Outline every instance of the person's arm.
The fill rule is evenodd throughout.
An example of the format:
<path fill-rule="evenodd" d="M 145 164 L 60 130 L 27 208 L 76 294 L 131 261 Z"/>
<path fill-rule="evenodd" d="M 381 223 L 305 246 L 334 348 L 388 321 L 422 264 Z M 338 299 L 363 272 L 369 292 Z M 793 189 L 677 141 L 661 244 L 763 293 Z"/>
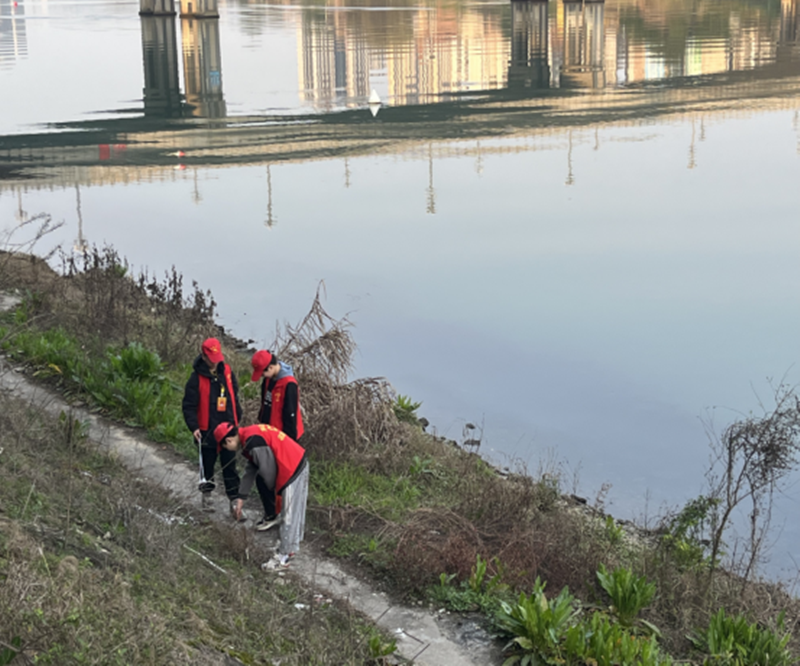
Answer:
<path fill-rule="evenodd" d="M 196 433 L 199 427 L 197 414 L 199 402 L 199 380 L 197 375 L 194 371 L 190 376 L 186 384 L 182 405 L 182 409 L 185 422 L 188 428 L 192 433 Z"/>
<path fill-rule="evenodd" d="M 274 490 L 277 476 L 277 468 L 273 452 L 268 446 L 258 446 L 260 447 L 248 448 L 248 454 L 253 460 L 248 462 L 244 476 L 240 484 L 240 497 L 245 498 L 249 495 L 257 473 L 261 476 L 269 490 Z M 247 441 L 244 446 L 247 447 Z"/>
<path fill-rule="evenodd" d="M 282 412 L 283 432 L 295 441 L 297 438 L 297 412 L 299 408 L 298 403 L 298 387 L 296 383 L 290 382 L 285 387 L 285 394 Z"/>
<path fill-rule="evenodd" d="M 239 499 L 246 499 L 250 494 L 258 469 L 252 462 L 248 461 L 241 481 L 239 485 Z"/>

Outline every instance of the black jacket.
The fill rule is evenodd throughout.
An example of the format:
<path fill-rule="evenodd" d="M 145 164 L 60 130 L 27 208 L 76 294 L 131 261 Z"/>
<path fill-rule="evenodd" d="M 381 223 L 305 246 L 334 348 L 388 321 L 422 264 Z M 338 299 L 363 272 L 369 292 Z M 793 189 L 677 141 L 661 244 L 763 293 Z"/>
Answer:
<path fill-rule="evenodd" d="M 213 432 L 214 428 L 222 422 L 234 423 L 234 407 L 236 410 L 236 417 L 240 422 L 242 414 L 242 408 L 240 403 L 238 382 L 235 374 L 231 369 L 231 376 L 234 393 L 233 399 L 229 396 L 224 374 L 224 362 L 219 362 L 214 375 L 200 354 L 193 363 L 193 371 L 186 384 L 182 405 L 185 422 L 191 433 L 198 429 L 198 408 L 200 399 L 199 380 L 200 375 L 210 378 L 209 397 L 209 415 L 208 432 Z M 225 412 L 217 411 L 217 400 L 224 386 L 227 399 Z M 210 445 L 214 442 L 203 442 Z M 206 431 L 203 435 L 205 440 Z"/>

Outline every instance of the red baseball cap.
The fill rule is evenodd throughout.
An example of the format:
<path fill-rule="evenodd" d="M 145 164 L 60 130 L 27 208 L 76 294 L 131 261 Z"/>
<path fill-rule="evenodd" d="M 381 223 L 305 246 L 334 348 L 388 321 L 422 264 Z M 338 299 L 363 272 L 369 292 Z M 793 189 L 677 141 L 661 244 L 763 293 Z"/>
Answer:
<path fill-rule="evenodd" d="M 206 355 L 212 363 L 216 364 L 224 360 L 224 356 L 221 351 L 221 346 L 219 340 L 215 338 L 207 338 L 202 344 L 202 353 Z"/>
<path fill-rule="evenodd" d="M 218 425 L 213 431 L 213 435 L 217 443 L 217 444 L 221 444 L 228 436 L 230 432 L 234 429 L 234 425 L 228 422 L 223 422 Z"/>
<path fill-rule="evenodd" d="M 253 356 L 251 360 L 251 364 L 253 368 L 253 372 L 251 377 L 251 381 L 257 381 L 262 375 L 264 371 L 273 360 L 273 354 L 266 350 L 258 350 Z"/>

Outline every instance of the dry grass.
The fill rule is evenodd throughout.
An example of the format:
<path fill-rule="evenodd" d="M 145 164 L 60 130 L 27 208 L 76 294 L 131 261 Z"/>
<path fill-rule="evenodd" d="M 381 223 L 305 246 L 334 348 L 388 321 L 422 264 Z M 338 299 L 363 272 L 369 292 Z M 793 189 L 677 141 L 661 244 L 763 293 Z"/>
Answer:
<path fill-rule="evenodd" d="M 261 574 L 251 535 L 242 529 L 215 526 L 176 506 L 161 489 L 134 479 L 127 471 L 96 451 L 71 419 L 52 420 L 4 395 L 0 396 L 1 468 L 4 481 L 0 488 L 0 642 L 9 644 L 19 636 L 25 649 L 13 663 L 74 664 L 242 664 L 370 664 L 368 640 L 373 630 L 347 607 L 318 606 L 311 590 Z M 227 576 L 204 564 L 186 545 L 207 556 L 228 571 Z"/>
<path fill-rule="evenodd" d="M 304 444 L 317 455 L 324 457 L 365 453 L 377 444 L 388 445 L 399 441 L 402 432 L 392 409 L 395 396 L 390 384 L 384 378 L 364 378 L 348 381 L 353 366 L 352 357 L 356 347 L 351 331 L 351 323 L 345 318 L 336 320 L 327 313 L 321 303 L 321 284 L 307 315 L 297 326 L 286 325 L 277 331 L 271 347 L 279 358 L 288 362 L 292 365 L 301 388 L 303 412 L 306 429 Z"/>

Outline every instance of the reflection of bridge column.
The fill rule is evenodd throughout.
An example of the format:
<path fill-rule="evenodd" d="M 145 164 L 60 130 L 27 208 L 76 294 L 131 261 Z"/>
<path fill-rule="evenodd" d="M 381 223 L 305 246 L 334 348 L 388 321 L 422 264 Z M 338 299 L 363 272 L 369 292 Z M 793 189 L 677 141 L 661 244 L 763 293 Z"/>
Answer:
<path fill-rule="evenodd" d="M 781 5 L 780 28 L 776 54 L 776 59 L 778 63 L 797 62 L 800 57 L 800 12 L 798 12 L 798 0 L 782 0 Z"/>
<path fill-rule="evenodd" d="M 219 18 L 218 5 L 218 0 L 179 0 L 180 6 L 180 14 L 181 18 Z"/>
<path fill-rule="evenodd" d="M 174 0 L 140 0 L 140 15 L 173 16 L 176 14 L 175 9 Z"/>
<path fill-rule="evenodd" d="M 564 0 L 564 64 L 561 80 L 563 87 L 599 88 L 605 86 L 604 54 L 604 2 L 575 2 Z"/>
<path fill-rule="evenodd" d="M 525 0 L 511 3 L 511 56 L 508 74 L 508 88 L 549 88 L 550 72 L 548 60 L 548 2 L 544 1 Z"/>
<path fill-rule="evenodd" d="M 173 16 L 141 16 L 143 62 L 144 66 L 144 116 L 168 117 L 167 118 L 182 116 L 178 67 L 175 20 Z"/>
<path fill-rule="evenodd" d="M 226 108 L 222 90 L 221 71 L 221 54 L 219 32 L 219 24 L 217 19 L 181 19 L 181 25 L 186 101 L 190 108 L 190 115 L 209 118 L 221 118 L 226 116 Z"/>

